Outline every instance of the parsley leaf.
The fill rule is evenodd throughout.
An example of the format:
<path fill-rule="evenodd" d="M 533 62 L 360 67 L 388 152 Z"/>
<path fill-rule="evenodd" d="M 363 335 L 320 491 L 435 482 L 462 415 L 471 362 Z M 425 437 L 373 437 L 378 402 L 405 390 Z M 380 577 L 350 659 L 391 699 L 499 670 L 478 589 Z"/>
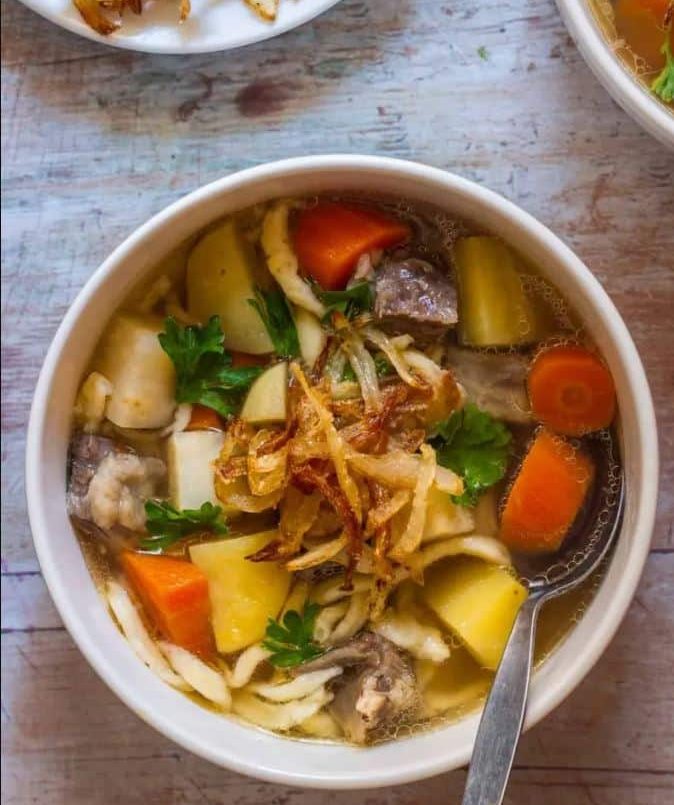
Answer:
<path fill-rule="evenodd" d="M 227 534 L 228 530 L 221 507 L 208 502 L 203 503 L 200 509 L 190 509 L 178 510 L 166 501 L 147 500 L 145 504 L 146 520 L 146 526 L 150 535 L 139 543 L 140 549 L 160 552 L 183 538 L 199 532 L 210 531 L 216 534 Z"/>
<path fill-rule="evenodd" d="M 305 606 L 301 616 L 296 610 L 290 610 L 284 615 L 282 624 L 270 618 L 267 625 L 265 639 L 262 644 L 267 649 L 272 652 L 268 662 L 277 667 L 292 667 L 308 661 L 322 654 L 325 650 L 313 641 L 313 635 L 316 616 L 319 610 L 318 605 L 313 603 Z"/>
<path fill-rule="evenodd" d="M 225 350 L 223 342 L 224 337 L 218 316 L 212 316 L 206 325 L 181 327 L 172 317 L 165 319 L 164 325 L 165 331 L 159 334 L 159 342 L 174 364 L 176 371 L 176 401 L 180 403 L 199 403 L 215 410 L 224 417 L 233 414 L 241 404 L 243 394 L 262 371 L 262 367 L 231 367 L 231 355 Z"/>
<path fill-rule="evenodd" d="M 480 58 L 486 62 L 489 58 L 489 53 L 486 47 L 487 46 L 482 45 L 477 48 L 477 53 Z"/>
<path fill-rule="evenodd" d="M 254 299 L 248 299 L 248 304 L 252 306 L 258 313 L 263 322 L 278 355 L 285 358 L 294 358 L 300 356 L 300 348 L 297 330 L 286 298 L 282 291 L 276 290 L 266 292 L 256 289 Z"/>
<path fill-rule="evenodd" d="M 340 312 L 349 319 L 353 319 L 361 313 L 371 310 L 374 305 L 374 295 L 371 281 L 361 281 L 342 291 L 325 291 L 315 287 L 316 294 L 326 307 L 324 321 L 329 319 L 331 313 L 335 311 Z"/>
<path fill-rule="evenodd" d="M 508 429 L 501 423 L 470 402 L 462 410 L 453 412 L 448 419 L 436 425 L 430 440 L 437 451 L 437 461 L 462 476 L 464 483 L 464 493 L 460 496 L 452 496 L 453 502 L 466 506 L 476 505 L 480 493 L 500 480 L 505 474 L 512 436 Z"/>
<path fill-rule="evenodd" d="M 659 97 L 663 102 L 668 103 L 674 102 L 674 54 L 670 43 L 671 27 L 674 23 L 671 21 L 666 30 L 664 43 L 660 50 L 665 57 L 665 65 L 659 75 L 655 78 L 651 84 L 651 91 Z"/>

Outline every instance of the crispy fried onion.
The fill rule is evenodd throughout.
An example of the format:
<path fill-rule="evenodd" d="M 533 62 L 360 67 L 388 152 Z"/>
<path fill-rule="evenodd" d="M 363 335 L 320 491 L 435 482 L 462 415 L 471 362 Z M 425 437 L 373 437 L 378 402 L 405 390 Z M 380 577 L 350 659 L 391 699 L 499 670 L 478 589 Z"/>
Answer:
<path fill-rule="evenodd" d="M 288 446 L 284 445 L 272 452 L 267 452 L 263 449 L 269 443 L 278 441 L 278 432 L 262 429 L 255 434 L 248 445 L 247 466 L 247 474 L 250 490 L 254 496 L 262 496 L 276 492 L 285 485 L 288 456 Z"/>
<path fill-rule="evenodd" d="M 340 551 L 342 547 L 346 547 L 351 558 L 347 572 L 345 584 L 349 585 L 351 581 L 351 576 L 362 551 L 363 540 L 362 529 L 358 518 L 341 487 L 334 480 L 334 476 L 329 476 L 324 472 L 308 464 L 297 469 L 294 473 L 294 480 L 304 486 L 319 491 L 325 499 L 333 508 L 341 520 L 344 530 L 338 539 L 345 538 L 344 542 L 327 558 L 331 558 Z M 336 544 L 333 539 L 330 544 Z"/>
<path fill-rule="evenodd" d="M 368 325 L 361 330 L 361 334 L 365 340 L 371 343 L 384 353 L 400 378 L 408 385 L 417 389 L 424 388 L 428 385 L 425 381 L 416 376 L 410 371 L 399 346 L 382 331 L 370 325 Z"/>
<path fill-rule="evenodd" d="M 430 445 L 424 444 L 421 448 L 421 459 L 412 501 L 411 512 L 405 530 L 400 538 L 394 545 L 390 554 L 393 559 L 403 562 L 420 544 L 423 536 L 426 519 L 428 496 L 435 477 L 436 466 L 436 453 Z"/>
<path fill-rule="evenodd" d="M 402 450 L 396 449 L 379 456 L 360 453 L 351 449 L 347 453 L 348 464 L 356 471 L 386 486 L 412 490 L 416 488 L 418 475 L 421 469 L 421 456 L 417 454 L 409 454 Z M 463 483 L 460 477 L 450 470 L 435 464 L 433 480 L 435 487 L 441 491 L 456 495 L 460 495 L 463 491 Z"/>
<path fill-rule="evenodd" d="M 374 359 L 369 351 L 365 347 L 363 340 L 354 329 L 344 339 L 343 346 L 359 384 L 366 411 L 375 411 L 381 408 L 382 402 L 381 393 L 377 376 L 377 371 Z"/>
<path fill-rule="evenodd" d="M 225 505 L 246 513 L 259 513 L 277 507 L 283 495 L 283 488 L 265 495 L 259 496 L 251 495 L 247 482 L 243 477 L 232 480 L 225 480 L 220 476 L 216 463 L 215 489 L 218 499 Z"/>
<path fill-rule="evenodd" d="M 319 394 L 310 386 L 305 375 L 299 365 L 293 362 L 291 366 L 291 372 L 302 388 L 307 398 L 311 403 L 318 418 L 326 439 L 330 457 L 334 465 L 339 485 L 359 523 L 361 519 L 361 503 L 356 484 L 349 473 L 345 456 L 346 450 L 345 442 L 335 427 L 332 413 L 321 399 Z"/>

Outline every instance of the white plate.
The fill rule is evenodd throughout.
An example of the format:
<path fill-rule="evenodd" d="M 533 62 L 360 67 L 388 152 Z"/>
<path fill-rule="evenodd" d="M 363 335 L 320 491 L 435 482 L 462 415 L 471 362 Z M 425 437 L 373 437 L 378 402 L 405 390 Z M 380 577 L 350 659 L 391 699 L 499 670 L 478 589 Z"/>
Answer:
<path fill-rule="evenodd" d="M 241 0 L 192 0 L 192 10 L 187 20 L 182 25 L 177 25 L 179 0 L 146 0 L 142 16 L 125 13 L 122 26 L 110 36 L 100 36 L 84 22 L 71 0 L 20 0 L 27 6 L 45 18 L 70 31 L 95 41 L 120 48 L 153 53 L 176 54 L 203 53 L 232 49 L 273 37 L 307 22 L 337 3 L 340 0 L 280 0 L 277 18 L 273 23 L 262 20 Z"/>
<path fill-rule="evenodd" d="M 608 45 L 595 20 L 587 0 L 556 0 L 560 14 L 583 57 L 597 78 L 620 106 L 640 125 L 669 148 L 674 150 L 674 114 L 663 104 L 658 101 L 628 70 Z"/>

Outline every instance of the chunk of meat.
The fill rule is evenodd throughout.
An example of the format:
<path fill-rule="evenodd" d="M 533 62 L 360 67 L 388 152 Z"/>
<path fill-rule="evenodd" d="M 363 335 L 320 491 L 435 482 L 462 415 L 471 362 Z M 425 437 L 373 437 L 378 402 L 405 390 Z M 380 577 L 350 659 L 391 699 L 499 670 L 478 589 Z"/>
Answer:
<path fill-rule="evenodd" d="M 528 361 L 521 355 L 514 353 L 488 353 L 455 347 L 450 347 L 447 353 L 448 363 L 456 378 L 463 387 L 469 399 L 482 409 L 490 413 L 493 417 L 517 424 L 526 424 L 532 422 L 532 416 L 525 384 L 528 367 Z"/>
<path fill-rule="evenodd" d="M 374 315 L 386 329 L 399 333 L 409 333 L 422 342 L 439 338 L 456 324 L 458 319 L 456 290 L 449 272 L 420 259 L 410 258 L 403 260 L 392 260 L 384 263 L 375 273 L 375 298 Z"/>
<path fill-rule="evenodd" d="M 145 531 L 145 501 L 156 494 L 166 475 L 166 466 L 160 459 L 141 456 L 108 438 L 82 433 L 74 436 L 70 450 L 70 474 L 68 494 L 68 509 L 70 514 L 82 522 L 93 525 L 106 532 L 118 526 L 133 531 Z"/>
<path fill-rule="evenodd" d="M 311 662 L 298 667 L 300 673 L 336 666 L 344 668 L 344 673 L 335 679 L 332 686 L 334 697 L 330 705 L 330 711 L 342 728 L 347 739 L 355 743 L 363 744 L 378 734 L 383 734 L 403 719 L 412 715 L 419 705 L 419 699 L 415 676 L 409 661 L 391 642 L 379 635 L 371 632 L 362 632 L 344 645 L 335 648 Z"/>

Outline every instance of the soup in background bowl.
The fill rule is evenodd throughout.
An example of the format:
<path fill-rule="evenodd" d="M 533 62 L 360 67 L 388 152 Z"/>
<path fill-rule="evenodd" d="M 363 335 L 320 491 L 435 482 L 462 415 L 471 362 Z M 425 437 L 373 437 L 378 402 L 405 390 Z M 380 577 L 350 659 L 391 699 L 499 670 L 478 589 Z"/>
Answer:
<path fill-rule="evenodd" d="M 526 557 L 532 568 L 582 527 L 597 492 L 624 466 L 628 492 L 626 528 L 605 578 L 545 611 L 534 684 L 529 719 L 542 716 L 583 676 L 614 631 L 634 589 L 647 547 L 654 495 L 638 452 L 653 443 L 652 410 L 636 353 L 619 318 L 587 271 L 546 230 L 499 198 L 442 172 L 388 160 L 326 156 L 250 170 L 198 191 L 146 225 L 102 267 L 66 317 L 43 370 L 31 420 L 28 460 L 30 514 L 45 577 L 69 629 L 98 671 L 136 711 L 182 744 L 221 764 L 270 779 L 339 787 L 386 784 L 426 776 L 467 760 L 480 704 L 526 590 L 511 565 L 511 556 Z"/>
<path fill-rule="evenodd" d="M 562 17 L 587 63 L 600 81 L 618 103 L 642 126 L 667 146 L 674 149 L 674 108 L 672 104 L 674 89 L 674 29 L 672 21 L 673 9 L 671 0 L 556 0 Z"/>

